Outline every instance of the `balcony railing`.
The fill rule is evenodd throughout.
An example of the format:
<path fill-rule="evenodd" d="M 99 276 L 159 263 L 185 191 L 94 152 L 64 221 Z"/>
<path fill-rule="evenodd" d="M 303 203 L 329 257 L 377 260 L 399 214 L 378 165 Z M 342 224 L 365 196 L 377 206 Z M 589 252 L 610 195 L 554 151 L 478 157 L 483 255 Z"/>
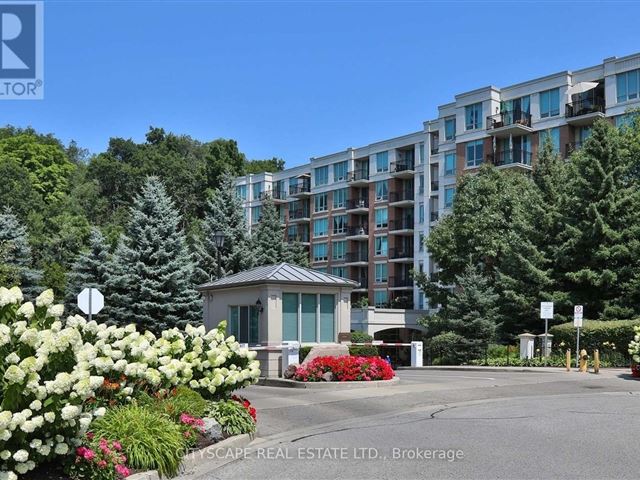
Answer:
<path fill-rule="evenodd" d="M 411 190 L 404 190 L 397 192 L 391 192 L 390 195 L 390 203 L 405 201 L 413 201 L 414 199 L 414 192 L 411 188 Z"/>
<path fill-rule="evenodd" d="M 430 149 L 431 155 L 435 155 L 439 153 L 439 146 L 437 145 L 433 145 L 435 146 L 431 146 Z"/>
<path fill-rule="evenodd" d="M 391 276 L 393 277 L 389 277 L 389 287 L 393 288 L 394 287 L 412 287 L 413 285 L 413 279 L 409 276 Z"/>
<path fill-rule="evenodd" d="M 495 129 L 513 125 L 519 125 L 527 127 L 531 127 L 531 114 L 521 110 L 513 110 L 500 113 L 487 117 L 487 130 Z"/>
<path fill-rule="evenodd" d="M 404 247 L 393 248 L 389 250 L 389 257 L 390 259 L 413 258 L 413 247 L 409 248 L 406 246 L 402 246 Z"/>
<path fill-rule="evenodd" d="M 368 278 L 366 277 L 363 277 L 354 279 L 353 280 L 359 283 L 361 285 L 357 288 L 364 289 L 368 288 Z"/>
<path fill-rule="evenodd" d="M 413 171 L 415 168 L 415 162 L 411 160 L 399 160 L 399 161 L 391 163 L 391 173 L 398 173 L 406 171 Z"/>
<path fill-rule="evenodd" d="M 568 158 L 572 153 L 581 148 L 582 148 L 583 144 L 582 142 L 570 142 L 572 143 L 567 143 L 565 146 L 565 158 Z"/>
<path fill-rule="evenodd" d="M 597 98 L 593 99 L 584 99 L 579 101 L 565 104 L 565 116 L 570 118 L 597 112 L 605 113 L 605 100 L 602 98 Z"/>
<path fill-rule="evenodd" d="M 309 235 L 308 231 L 303 233 L 291 233 L 287 235 L 287 239 L 289 243 L 298 242 L 308 243 L 309 241 Z"/>
<path fill-rule="evenodd" d="M 289 188 L 289 194 L 292 195 L 300 194 L 305 193 L 310 193 L 310 183 L 305 182 L 305 183 L 300 184 L 296 185 L 290 185 Z"/>
<path fill-rule="evenodd" d="M 368 235 L 368 226 L 364 225 L 360 226 L 355 226 L 347 227 L 347 236 L 366 235 Z"/>
<path fill-rule="evenodd" d="M 362 251 L 360 252 L 347 252 L 346 257 L 345 255 L 345 260 L 347 263 L 362 262 L 367 262 L 368 260 L 368 252 Z"/>
<path fill-rule="evenodd" d="M 356 181 L 367 180 L 369 179 L 369 171 L 365 169 L 360 169 L 348 172 L 347 179 L 348 182 L 352 182 Z"/>
<path fill-rule="evenodd" d="M 438 191 L 439 189 L 439 182 L 437 181 L 432 181 L 431 184 L 431 190 L 434 191 Z"/>
<path fill-rule="evenodd" d="M 295 210 L 289 211 L 289 220 L 293 220 L 306 218 L 310 218 L 310 211 L 307 209 L 297 209 L 299 210 Z"/>
<path fill-rule="evenodd" d="M 437 221 L 439 218 L 439 212 L 430 212 L 430 221 L 433 222 Z"/>
<path fill-rule="evenodd" d="M 347 210 L 351 210 L 361 208 L 367 208 L 369 207 L 369 203 L 368 198 L 361 198 L 357 199 L 349 199 L 347 202 Z"/>
<path fill-rule="evenodd" d="M 409 230 L 414 228 L 414 220 L 412 216 L 408 216 L 396 219 L 389 222 L 389 230 L 393 231 L 396 230 Z"/>
<path fill-rule="evenodd" d="M 508 150 L 498 151 L 494 154 L 487 154 L 487 161 L 494 164 L 496 166 L 501 166 L 513 164 L 521 164 L 531 166 L 532 162 L 532 153 L 524 150 L 512 149 L 514 150 Z"/>
<path fill-rule="evenodd" d="M 286 191 L 270 190 L 272 191 L 265 191 L 260 193 L 260 200 L 266 200 L 267 198 L 271 198 L 275 200 L 285 200 L 287 199 L 287 195 Z"/>

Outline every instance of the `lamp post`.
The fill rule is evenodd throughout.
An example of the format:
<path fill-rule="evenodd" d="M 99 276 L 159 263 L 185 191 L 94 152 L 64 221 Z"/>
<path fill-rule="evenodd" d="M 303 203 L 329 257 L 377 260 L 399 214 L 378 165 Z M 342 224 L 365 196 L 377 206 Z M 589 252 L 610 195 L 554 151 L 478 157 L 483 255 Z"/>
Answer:
<path fill-rule="evenodd" d="M 224 232 L 220 231 L 216 231 L 214 234 L 214 242 L 216 246 L 217 258 L 217 277 L 219 280 L 222 276 L 221 259 L 221 250 L 224 246 L 225 238 Z"/>

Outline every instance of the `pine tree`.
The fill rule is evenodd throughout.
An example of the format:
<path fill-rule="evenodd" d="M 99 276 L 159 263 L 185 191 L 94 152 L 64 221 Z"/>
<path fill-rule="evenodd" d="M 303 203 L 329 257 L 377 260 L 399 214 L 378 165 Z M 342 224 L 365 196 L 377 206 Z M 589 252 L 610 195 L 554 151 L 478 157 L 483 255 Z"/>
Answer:
<path fill-rule="evenodd" d="M 26 228 L 12 212 L 9 208 L 5 208 L 4 212 L 0 214 L 0 285 L 4 284 L 8 287 L 16 285 L 20 286 L 24 294 L 28 297 L 35 297 L 39 292 L 38 284 L 42 276 L 41 272 L 32 267 L 32 255 Z"/>
<path fill-rule="evenodd" d="M 89 287 L 98 289 L 103 295 L 108 296 L 108 292 L 105 287 L 109 277 L 109 265 L 110 257 L 109 248 L 101 232 L 97 227 L 93 227 L 90 235 L 88 248 L 80 253 L 73 264 L 70 272 L 67 277 L 67 292 L 65 300 L 67 305 L 71 306 L 75 306 L 77 302 L 77 296 L 84 288 Z M 105 305 L 105 309 L 99 314 L 103 317 L 107 317 L 107 309 L 110 305 Z"/>
<path fill-rule="evenodd" d="M 296 240 L 292 242 L 285 246 L 284 253 L 284 261 L 288 263 L 304 267 L 309 267 L 309 253 L 302 243 Z"/>
<path fill-rule="evenodd" d="M 108 300 L 112 319 L 118 324 L 135 323 L 140 327 L 156 332 L 173 327 L 183 327 L 188 323 L 199 323 L 201 319 L 201 301 L 194 287 L 194 266 L 188 250 L 184 233 L 179 229 L 180 217 L 163 184 L 155 177 L 149 177 L 139 195 L 135 198 L 128 226 L 113 255 L 106 287 L 109 293 Z"/>
<path fill-rule="evenodd" d="M 234 178 L 228 174 L 224 174 L 220 187 L 214 191 L 209 202 L 203 225 L 203 238 L 201 244 L 196 244 L 196 255 L 199 262 L 199 267 L 209 276 L 204 281 L 209 281 L 217 278 L 218 264 L 218 249 L 214 240 L 215 232 L 223 232 L 225 239 L 224 245 L 220 252 L 221 274 L 225 276 L 249 269 L 255 264 L 254 256 L 251 246 L 251 238 L 248 231 L 241 201 L 236 192 Z"/>
<path fill-rule="evenodd" d="M 268 198 L 263 202 L 262 209 L 262 216 L 255 230 L 254 237 L 254 245 L 256 253 L 256 265 L 270 265 L 286 261 L 284 237 L 284 230 L 277 210 L 272 200 Z"/>

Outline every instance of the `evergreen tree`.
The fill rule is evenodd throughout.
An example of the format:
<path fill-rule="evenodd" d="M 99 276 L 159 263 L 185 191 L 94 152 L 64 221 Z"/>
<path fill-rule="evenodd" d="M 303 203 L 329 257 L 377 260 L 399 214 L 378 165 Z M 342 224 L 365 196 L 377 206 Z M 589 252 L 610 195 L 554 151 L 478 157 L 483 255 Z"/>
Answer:
<path fill-rule="evenodd" d="M 288 263 L 304 267 L 309 267 L 309 253 L 302 243 L 296 240 L 286 245 L 284 249 L 284 261 Z"/>
<path fill-rule="evenodd" d="M 109 265 L 110 257 L 109 248 L 101 232 L 97 227 L 93 227 L 90 235 L 88 248 L 80 253 L 73 264 L 70 272 L 67 277 L 67 292 L 65 300 L 68 306 L 75 306 L 77 302 L 77 295 L 85 288 L 89 287 L 98 289 L 103 295 L 108 296 L 108 292 L 105 287 L 109 277 Z M 101 312 L 101 316 L 106 317 L 109 305 L 105 305 L 105 309 Z"/>
<path fill-rule="evenodd" d="M 254 246 L 256 254 L 256 265 L 270 265 L 286 261 L 284 237 L 284 230 L 277 210 L 272 200 L 268 198 L 263 202 L 262 209 L 262 216 L 255 230 L 254 237 Z"/>
<path fill-rule="evenodd" d="M 254 256 L 251 246 L 251 238 L 248 231 L 241 200 L 236 193 L 234 178 L 228 174 L 224 174 L 220 187 L 213 193 L 209 202 L 203 225 L 203 238 L 201 244 L 196 244 L 196 254 L 199 263 L 198 268 L 206 272 L 207 276 L 204 281 L 209 281 L 217 278 L 218 266 L 218 248 L 215 243 L 214 238 L 216 232 L 222 232 L 226 238 L 220 253 L 221 272 L 223 276 L 249 269 L 254 265 Z"/>
<path fill-rule="evenodd" d="M 182 328 L 188 323 L 199 323 L 201 319 L 201 301 L 194 288 L 194 266 L 188 250 L 184 233 L 179 229 L 181 218 L 160 180 L 155 177 L 149 177 L 139 195 L 135 198 L 130 221 L 114 253 L 106 286 L 112 319 L 120 324 L 135 323 L 140 327 L 156 332 L 177 326 Z"/>
<path fill-rule="evenodd" d="M 20 286 L 24 294 L 29 297 L 35 297 L 39 292 L 38 283 L 41 279 L 42 273 L 32 267 L 32 255 L 26 228 L 18 219 L 9 208 L 5 208 L 4 212 L 0 214 L 0 285 L 12 286 L 16 285 Z"/>

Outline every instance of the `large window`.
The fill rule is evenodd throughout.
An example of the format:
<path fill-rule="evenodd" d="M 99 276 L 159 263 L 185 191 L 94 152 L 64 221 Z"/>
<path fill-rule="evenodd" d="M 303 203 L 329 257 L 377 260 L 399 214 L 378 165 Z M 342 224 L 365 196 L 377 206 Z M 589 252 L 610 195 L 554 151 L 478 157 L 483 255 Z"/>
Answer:
<path fill-rule="evenodd" d="M 444 204 L 445 208 L 451 208 L 453 205 L 453 203 L 455 195 L 455 187 L 446 187 L 444 190 Z"/>
<path fill-rule="evenodd" d="M 262 212 L 262 207 L 260 206 L 256 206 L 251 208 L 251 218 L 252 224 L 255 224 L 259 222 L 261 218 Z"/>
<path fill-rule="evenodd" d="M 476 103 L 465 107 L 465 129 L 470 130 L 482 128 L 482 115 L 483 110 L 482 103 Z"/>
<path fill-rule="evenodd" d="M 479 166 L 483 161 L 483 140 L 475 140 L 477 141 L 468 142 L 466 145 L 466 167 L 472 167 Z"/>
<path fill-rule="evenodd" d="M 315 186 L 320 186 L 328 184 L 328 166 L 324 166 L 322 167 L 314 168 Z"/>
<path fill-rule="evenodd" d="M 388 181 L 386 180 L 375 182 L 375 201 L 388 201 Z"/>
<path fill-rule="evenodd" d="M 555 127 L 547 130 L 540 131 L 539 136 L 539 149 L 542 149 L 548 137 L 551 141 L 553 146 L 554 152 L 558 153 L 560 150 L 560 132 L 559 127 Z"/>
<path fill-rule="evenodd" d="M 425 157 L 425 150 L 424 143 L 420 143 L 419 146 L 419 160 L 421 164 L 424 163 Z"/>
<path fill-rule="evenodd" d="M 385 290 L 377 290 L 375 291 L 374 292 L 374 302 L 375 306 L 379 308 L 383 308 L 388 307 L 388 292 Z"/>
<path fill-rule="evenodd" d="M 347 215 L 337 215 L 333 217 L 333 235 L 337 235 L 346 233 L 347 225 Z"/>
<path fill-rule="evenodd" d="M 348 278 L 347 271 L 347 267 L 341 266 L 339 267 L 332 267 L 332 274 L 339 277 Z"/>
<path fill-rule="evenodd" d="M 314 196 L 314 211 L 315 213 L 327 211 L 328 207 L 328 200 L 327 202 L 328 194 L 326 193 L 321 193 L 323 194 L 318 194 Z"/>
<path fill-rule="evenodd" d="M 327 246 L 327 242 L 323 243 L 317 243 L 313 244 L 313 261 L 318 262 L 327 261 L 328 259 Z"/>
<path fill-rule="evenodd" d="M 423 202 L 420 202 L 418 212 L 419 210 L 419 223 L 424 223 L 425 217 L 425 206 Z"/>
<path fill-rule="evenodd" d="M 332 260 L 340 261 L 345 259 L 346 251 L 346 241 L 333 241 L 332 244 Z"/>
<path fill-rule="evenodd" d="M 385 262 L 380 264 L 375 264 L 375 282 L 378 283 L 386 283 L 388 280 L 388 266 Z"/>
<path fill-rule="evenodd" d="M 388 155 L 388 151 L 383 151 L 385 152 L 380 152 L 376 154 L 376 172 L 378 173 L 387 172 L 389 169 Z"/>
<path fill-rule="evenodd" d="M 252 200 L 256 200 L 260 199 L 261 194 L 263 191 L 263 186 L 264 186 L 263 182 L 257 182 L 252 185 Z"/>
<path fill-rule="evenodd" d="M 540 92 L 539 96 L 540 104 L 540 117 L 545 118 L 554 116 L 558 116 L 560 112 L 560 96 L 559 89 L 555 88 L 547 91 Z"/>
<path fill-rule="evenodd" d="M 229 306 L 229 320 L 228 333 L 234 336 L 239 343 L 258 343 L 259 339 L 259 312 L 256 306 Z"/>
<path fill-rule="evenodd" d="M 445 154 L 444 165 L 444 175 L 446 176 L 455 175 L 456 171 L 456 154 L 452 152 Z"/>
<path fill-rule="evenodd" d="M 236 193 L 238 197 L 242 200 L 247 200 L 247 185 L 237 185 L 236 188 Z"/>
<path fill-rule="evenodd" d="M 348 162 L 344 161 L 333 164 L 334 174 L 334 182 L 347 180 Z"/>
<path fill-rule="evenodd" d="M 640 69 L 622 73 L 617 75 L 617 102 L 619 103 L 638 98 L 640 91 Z"/>
<path fill-rule="evenodd" d="M 328 235 L 328 218 L 323 218 L 319 219 L 315 219 L 314 222 L 313 233 L 313 237 L 323 237 Z"/>
<path fill-rule="evenodd" d="M 288 293 L 283 293 L 282 299 L 283 311 L 283 328 L 282 335 L 283 341 L 316 342 L 335 342 L 335 296 L 326 294 Z"/>
<path fill-rule="evenodd" d="M 378 256 L 387 256 L 388 252 L 388 240 L 386 234 L 385 236 L 381 236 L 375 237 L 375 243 L 374 241 L 375 249 L 375 255 Z"/>
<path fill-rule="evenodd" d="M 615 117 L 615 126 L 619 128 L 632 127 L 637 118 L 640 116 L 637 112 L 633 112 L 620 115 Z"/>
<path fill-rule="evenodd" d="M 343 188 L 333 191 L 333 208 L 336 209 L 345 208 L 346 204 L 347 196 L 347 188 Z"/>
<path fill-rule="evenodd" d="M 450 141 L 450 140 L 454 140 L 456 135 L 456 117 L 453 117 L 445 119 L 445 140 Z"/>
<path fill-rule="evenodd" d="M 375 224 L 376 228 L 388 228 L 388 211 L 387 207 L 382 207 L 384 208 L 379 208 L 375 209 Z"/>

